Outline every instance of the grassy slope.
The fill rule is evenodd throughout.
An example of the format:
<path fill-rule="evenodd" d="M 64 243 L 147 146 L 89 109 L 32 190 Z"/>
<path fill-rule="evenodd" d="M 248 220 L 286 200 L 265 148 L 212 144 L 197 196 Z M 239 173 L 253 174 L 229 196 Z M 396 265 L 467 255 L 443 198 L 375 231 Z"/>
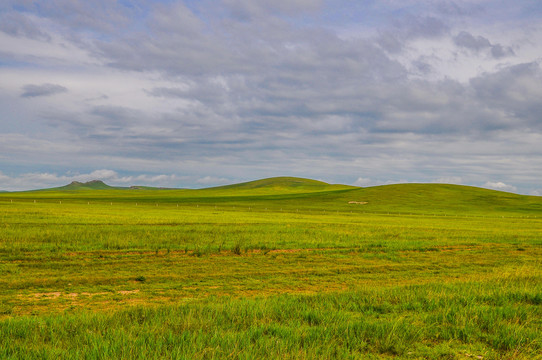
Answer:
<path fill-rule="evenodd" d="M 253 181 L 205 189 L 206 190 L 218 191 L 224 193 L 231 191 L 238 193 L 267 194 L 280 193 L 290 193 L 295 192 L 304 193 L 336 190 L 345 189 L 351 189 L 356 187 L 344 185 L 334 185 L 315 180 L 292 177 L 274 177 Z"/>
<path fill-rule="evenodd" d="M 224 204 L 248 207 L 272 207 L 287 210 L 315 210 L 413 214 L 438 215 L 453 215 L 468 214 L 481 216 L 486 215 L 542 215 L 542 197 L 522 195 L 466 186 L 443 184 L 399 184 L 360 188 L 343 185 L 332 185 L 313 180 L 285 177 L 279 177 L 219 187 L 195 190 L 179 189 L 144 189 L 132 190 L 113 188 L 100 182 L 89 189 L 88 183 L 75 186 L 69 186 L 43 191 L 1 194 L 0 199 L 14 198 L 30 200 L 58 201 L 70 199 L 81 202 L 98 201 L 133 202 L 175 204 L 206 204 L 219 205 Z M 367 202 L 362 205 L 348 203 L 351 201 Z"/>
<path fill-rule="evenodd" d="M 330 185 L 327 183 L 315 180 L 302 178 L 292 177 L 273 177 L 247 182 L 221 186 L 210 188 L 215 190 L 222 189 L 234 189 L 238 190 L 243 189 L 255 189 L 259 188 L 268 187 L 278 189 L 297 188 L 301 188 L 305 189 L 315 187 L 320 188 L 325 187 Z"/>
<path fill-rule="evenodd" d="M 519 214 L 537 212 L 542 215 L 542 197 L 520 195 L 492 190 L 466 186 L 442 184 L 398 184 L 366 188 L 352 191 L 344 195 L 343 200 L 349 199 L 368 202 L 364 206 L 367 210 L 400 212 L 433 213 L 441 214 L 448 213 L 471 213 L 484 214 L 515 213 Z"/>
<path fill-rule="evenodd" d="M 542 242 L 542 199 L 462 186 L 433 184 L 407 184 L 365 188 L 332 188 L 322 183 L 271 183 L 264 186 L 191 190 L 94 190 L 9 193 L 0 196 L 0 359 L 55 358 L 346 358 L 503 358 L 536 359 L 542 350 Z M 350 205 L 350 200 L 366 201 L 367 205 Z"/>

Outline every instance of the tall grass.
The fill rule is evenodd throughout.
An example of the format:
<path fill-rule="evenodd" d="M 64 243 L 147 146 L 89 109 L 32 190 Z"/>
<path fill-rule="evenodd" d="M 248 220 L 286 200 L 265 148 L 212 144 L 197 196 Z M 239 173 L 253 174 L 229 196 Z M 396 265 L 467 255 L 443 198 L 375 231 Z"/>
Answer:
<path fill-rule="evenodd" d="M 363 358 L 393 356 L 408 358 L 448 358 L 476 356 L 486 359 L 512 358 L 519 359 L 539 359 L 542 351 L 540 279 L 516 277 L 511 281 L 499 281 L 488 283 L 466 283 L 450 285 L 432 284 L 421 286 L 403 286 L 386 289 L 375 288 L 361 291 L 304 296 L 283 295 L 271 297 L 246 298 L 214 297 L 190 304 L 152 307 L 139 306 L 110 313 L 81 313 L 51 316 L 14 318 L 0 322 L 0 357 L 4 359 L 82 359 L 125 358 L 136 359 L 279 358 L 308 359 Z"/>

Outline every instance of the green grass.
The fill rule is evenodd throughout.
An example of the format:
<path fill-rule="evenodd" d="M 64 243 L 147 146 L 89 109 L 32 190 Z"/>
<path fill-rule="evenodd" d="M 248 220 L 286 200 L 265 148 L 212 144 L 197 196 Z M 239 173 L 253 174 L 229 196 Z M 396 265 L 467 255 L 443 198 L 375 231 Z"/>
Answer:
<path fill-rule="evenodd" d="M 0 194 L 0 359 L 135 359 L 280 358 L 305 359 L 325 358 L 536 359 L 542 351 L 542 199 L 469 187 L 431 184 L 404 184 L 361 189 L 291 178 L 279 178 L 227 187 L 197 190 L 84 190 L 57 190 Z"/>
<path fill-rule="evenodd" d="M 406 286 L 389 289 L 383 288 L 309 296 L 289 295 L 248 298 L 210 297 L 198 302 L 157 307 L 139 306 L 108 313 L 82 313 L 36 317 L 12 318 L 0 324 L 0 331 L 12 340 L 0 350 L 1 358 L 66 358 L 125 358 L 148 359 L 177 358 L 195 359 L 212 358 L 309 358 L 313 359 L 406 357 L 447 358 L 462 358 L 480 356 L 484 358 L 538 358 L 540 353 L 540 283 L 525 275 L 519 282 L 502 279 L 490 286 L 471 282 L 449 285 Z"/>

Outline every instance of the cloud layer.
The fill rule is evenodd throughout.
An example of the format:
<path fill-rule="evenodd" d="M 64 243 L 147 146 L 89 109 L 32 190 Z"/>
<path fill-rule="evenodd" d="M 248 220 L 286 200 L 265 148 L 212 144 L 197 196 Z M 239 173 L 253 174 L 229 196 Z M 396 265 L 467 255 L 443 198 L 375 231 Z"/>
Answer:
<path fill-rule="evenodd" d="M 494 186 L 502 182 L 510 192 L 536 193 L 542 173 L 542 80 L 542 11 L 528 1 L 509 2 L 461 1 L 412 1 L 366 2 L 294 0 L 269 2 L 236 0 L 208 1 L 138 2 L 136 6 L 103 0 L 95 2 L 57 0 L 42 4 L 34 1 L 18 2 L 9 0 L 0 7 L 0 119 L 0 168 L 9 179 L 19 179 L 27 174 L 61 174 L 54 180 L 60 183 L 72 174 L 91 174 L 97 169 L 115 169 L 115 181 L 145 174 L 141 180 L 152 182 L 153 177 L 167 174 L 160 186 L 197 186 L 283 175 L 305 176 L 333 182 L 367 184 L 407 181 L 425 182 L 459 178 L 463 184 Z M 15 189 L 6 181 L 0 188 Z"/>
<path fill-rule="evenodd" d="M 30 84 L 23 86 L 23 92 L 20 97 L 26 98 L 31 97 L 48 96 L 65 92 L 67 92 L 66 88 L 60 85 L 51 84 L 47 84 L 35 85 Z"/>

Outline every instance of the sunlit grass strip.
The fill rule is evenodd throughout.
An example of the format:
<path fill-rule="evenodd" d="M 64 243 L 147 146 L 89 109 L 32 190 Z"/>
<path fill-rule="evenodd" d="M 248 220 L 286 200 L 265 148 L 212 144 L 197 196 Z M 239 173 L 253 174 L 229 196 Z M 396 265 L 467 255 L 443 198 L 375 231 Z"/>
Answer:
<path fill-rule="evenodd" d="M 111 313 L 77 313 L 69 315 L 12 318 L 0 322 L 0 359 L 71 359 L 126 358 L 143 359 L 266 358 L 270 359 L 285 358 L 305 359 L 364 358 L 371 356 L 385 356 L 437 358 L 465 354 L 493 358 L 537 359 L 542 351 L 542 286 L 538 279 L 518 276 L 488 283 L 470 283 L 441 285 L 433 284 L 308 296 L 280 296 L 248 299 L 221 297 L 212 297 L 199 302 L 177 306 L 137 307 Z"/>

